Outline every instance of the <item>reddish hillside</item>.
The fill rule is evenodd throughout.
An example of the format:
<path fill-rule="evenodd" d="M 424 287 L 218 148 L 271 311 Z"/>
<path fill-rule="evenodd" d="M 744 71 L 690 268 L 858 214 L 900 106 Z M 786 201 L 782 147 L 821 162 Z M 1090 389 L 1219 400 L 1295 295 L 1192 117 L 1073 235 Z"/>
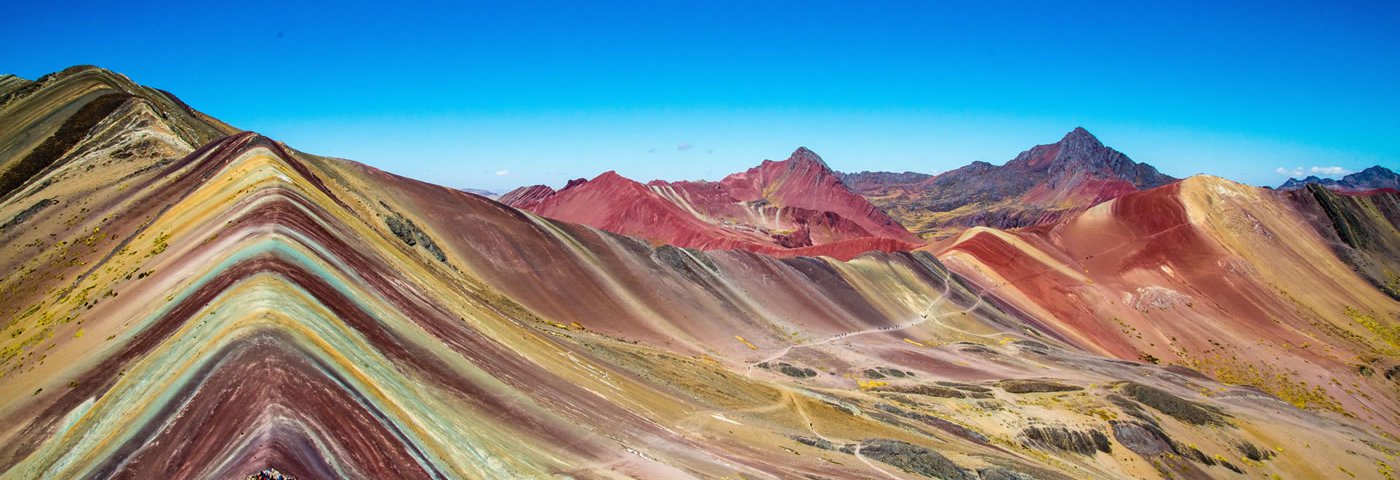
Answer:
<path fill-rule="evenodd" d="M 502 203 L 553 219 L 582 224 L 659 243 L 710 250 L 739 249 L 784 256 L 829 256 L 848 259 L 869 250 L 896 251 L 914 249 L 921 242 L 901 225 L 859 195 L 850 191 L 820 157 L 806 148 L 800 148 L 784 161 L 766 160 L 758 166 L 715 182 L 701 181 L 666 182 L 658 180 L 643 184 L 609 171 L 591 180 L 576 179 L 557 192 L 543 185 L 523 187 L 501 196 Z"/>
<path fill-rule="evenodd" d="M 1396 231 L 1394 194 L 1345 197 L 1315 186 L 1304 192 L 1281 192 L 1247 186 L 1212 177 L 1197 176 L 1154 189 L 1128 194 L 1051 224 L 1009 232 L 985 228 L 969 229 L 938 256 L 951 268 L 1036 318 L 1053 319 L 1048 328 L 1082 347 L 1111 356 L 1188 367 L 1229 383 L 1252 385 L 1301 407 L 1351 412 L 1373 423 L 1396 427 L 1396 405 L 1374 402 L 1395 384 L 1372 372 L 1395 370 L 1397 303 L 1381 290 L 1396 284 L 1393 275 Z"/>

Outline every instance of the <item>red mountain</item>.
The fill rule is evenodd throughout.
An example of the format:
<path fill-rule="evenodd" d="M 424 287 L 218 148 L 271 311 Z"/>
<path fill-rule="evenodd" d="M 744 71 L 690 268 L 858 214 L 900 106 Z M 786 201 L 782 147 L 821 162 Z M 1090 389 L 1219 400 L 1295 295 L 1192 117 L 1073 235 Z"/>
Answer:
<path fill-rule="evenodd" d="M 766 160 L 758 166 L 715 182 L 703 181 L 666 182 L 658 180 L 643 184 L 609 171 L 591 180 L 575 179 L 558 191 L 542 185 L 522 187 L 501 196 L 502 203 L 558 220 L 582 224 L 659 243 L 710 250 L 739 249 L 779 255 L 823 255 L 846 259 L 870 250 L 893 251 L 913 249 L 921 243 L 918 238 L 863 197 L 850 191 L 817 154 L 805 148 L 799 148 L 785 161 Z"/>

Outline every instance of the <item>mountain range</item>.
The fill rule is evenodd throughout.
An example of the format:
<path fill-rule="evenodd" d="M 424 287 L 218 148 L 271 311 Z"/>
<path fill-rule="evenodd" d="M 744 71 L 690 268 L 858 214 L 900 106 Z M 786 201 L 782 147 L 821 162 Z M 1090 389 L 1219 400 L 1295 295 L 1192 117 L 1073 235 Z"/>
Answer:
<path fill-rule="evenodd" d="M 354 161 L 314 155 L 213 119 L 166 93 L 97 67 L 76 67 L 32 81 L 0 77 L 0 409 L 0 478 L 242 478 L 274 472 L 300 478 L 870 478 L 990 480 L 1151 478 L 1385 478 L 1393 476 L 1400 420 L 1400 193 L 1393 190 L 1264 189 L 1203 175 L 1175 181 L 1110 150 L 1081 129 L 999 167 L 975 164 L 955 175 L 837 174 L 806 149 L 716 182 L 634 182 L 611 172 L 561 188 L 533 187 L 492 199 L 395 175 Z M 855 193 L 883 188 L 909 205 L 981 205 L 933 211 L 908 226 L 942 241 L 925 244 L 901 226 L 915 214 L 890 214 Z M 1009 229 L 969 217 L 976 208 L 994 209 Z M 854 242 L 892 246 L 852 253 L 835 248 Z"/>
<path fill-rule="evenodd" d="M 782 256 L 821 255 L 845 259 L 867 251 L 912 250 L 921 242 L 897 222 L 863 198 L 847 189 L 839 177 L 816 153 L 800 147 L 787 160 L 767 161 L 747 171 L 730 175 L 717 182 L 668 182 L 656 180 L 643 184 L 609 171 L 589 180 L 572 180 L 559 192 L 542 185 L 522 187 L 502 196 L 501 203 L 558 220 L 579 223 L 663 244 L 702 249 L 740 249 Z"/>
<path fill-rule="evenodd" d="M 1050 222 L 1127 193 L 1162 186 L 1177 179 L 1158 172 L 1153 166 L 1136 162 L 1104 144 L 1080 126 L 1055 143 L 1035 146 L 1000 166 L 980 161 L 939 175 L 880 172 L 862 172 L 843 175 L 843 181 L 916 233 L 932 239 L 944 239 L 972 226 L 1007 228 L 1025 227 Z"/>
<path fill-rule="evenodd" d="M 1330 189 L 1346 191 L 1362 191 L 1380 189 L 1400 190 L 1400 175 L 1391 170 L 1381 166 L 1374 166 L 1358 172 L 1346 175 L 1340 179 L 1322 178 L 1315 176 L 1309 176 L 1303 179 L 1291 178 L 1277 188 L 1283 190 L 1299 190 L 1310 184 L 1317 184 Z"/>

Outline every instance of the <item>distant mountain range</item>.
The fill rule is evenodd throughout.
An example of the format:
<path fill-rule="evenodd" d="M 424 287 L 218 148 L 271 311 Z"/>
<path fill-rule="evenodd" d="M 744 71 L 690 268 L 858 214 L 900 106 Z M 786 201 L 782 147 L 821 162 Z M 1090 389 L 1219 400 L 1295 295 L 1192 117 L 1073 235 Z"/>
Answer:
<path fill-rule="evenodd" d="M 643 184 L 610 171 L 589 180 L 575 179 L 558 191 L 543 185 L 522 187 L 502 195 L 500 202 L 558 220 L 579 223 L 660 243 L 704 249 L 741 249 L 779 255 L 826 255 L 844 259 L 869 250 L 909 250 L 923 242 L 861 196 L 850 191 L 840 179 L 815 152 L 800 147 L 789 158 L 781 161 L 766 160 L 760 165 L 716 182 L 702 181 L 669 182 L 656 180 Z"/>
<path fill-rule="evenodd" d="M 471 188 L 460 188 L 459 190 L 464 192 L 473 194 L 481 196 L 492 199 L 498 199 L 500 196 L 500 194 L 487 190 L 483 189 Z"/>
<path fill-rule="evenodd" d="M 813 151 L 801 147 L 786 160 L 771 161 L 716 182 L 694 181 L 640 183 L 610 171 L 593 179 L 572 179 L 559 192 L 543 184 L 521 187 L 498 197 L 502 203 L 559 220 L 580 223 L 661 243 L 705 249 L 737 248 L 780 255 L 833 255 L 844 258 L 866 250 L 905 249 L 922 242 L 908 233 L 930 240 L 945 240 L 971 227 L 1018 228 L 1048 224 L 1128 193 L 1152 189 L 1178 180 L 1148 164 L 1135 162 L 1080 126 L 1053 143 L 1035 146 L 1000 166 L 980 161 L 937 175 L 914 172 L 865 171 L 854 173 L 835 172 Z M 1400 176 L 1378 165 L 1338 180 L 1310 177 L 1301 181 L 1293 179 L 1278 188 L 1291 191 L 1311 182 L 1342 192 L 1400 187 Z"/>
<path fill-rule="evenodd" d="M 1312 183 L 1318 184 L 1333 190 L 1344 191 L 1360 191 L 1380 189 L 1393 189 L 1400 190 L 1400 175 L 1387 168 L 1379 166 L 1374 166 L 1361 171 L 1347 175 L 1340 179 L 1322 178 L 1315 176 L 1309 176 L 1303 179 L 1291 178 L 1277 188 L 1281 190 L 1299 190 Z"/>
<path fill-rule="evenodd" d="M 972 225 L 1005 228 L 1025 227 L 1046 223 L 1130 192 L 1157 187 L 1177 180 L 1159 172 L 1152 166 L 1135 162 L 1125 155 L 1104 145 L 1084 128 L 1076 128 L 1056 143 L 1036 146 L 1000 166 L 978 162 L 938 175 L 914 173 L 864 172 L 841 175 L 843 181 L 916 233 L 932 239 L 946 238 Z"/>

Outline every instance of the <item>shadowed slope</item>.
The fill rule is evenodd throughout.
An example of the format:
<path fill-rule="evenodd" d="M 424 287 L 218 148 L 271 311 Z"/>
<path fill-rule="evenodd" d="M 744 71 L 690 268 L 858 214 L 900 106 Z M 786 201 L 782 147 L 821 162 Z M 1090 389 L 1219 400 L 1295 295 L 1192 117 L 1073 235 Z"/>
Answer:
<path fill-rule="evenodd" d="M 1305 189 L 1287 194 L 1311 225 L 1332 247 L 1334 251 L 1373 284 L 1393 297 L 1400 300 L 1400 193 L 1393 190 L 1375 190 L 1364 192 L 1337 192 L 1319 185 L 1309 185 Z"/>

